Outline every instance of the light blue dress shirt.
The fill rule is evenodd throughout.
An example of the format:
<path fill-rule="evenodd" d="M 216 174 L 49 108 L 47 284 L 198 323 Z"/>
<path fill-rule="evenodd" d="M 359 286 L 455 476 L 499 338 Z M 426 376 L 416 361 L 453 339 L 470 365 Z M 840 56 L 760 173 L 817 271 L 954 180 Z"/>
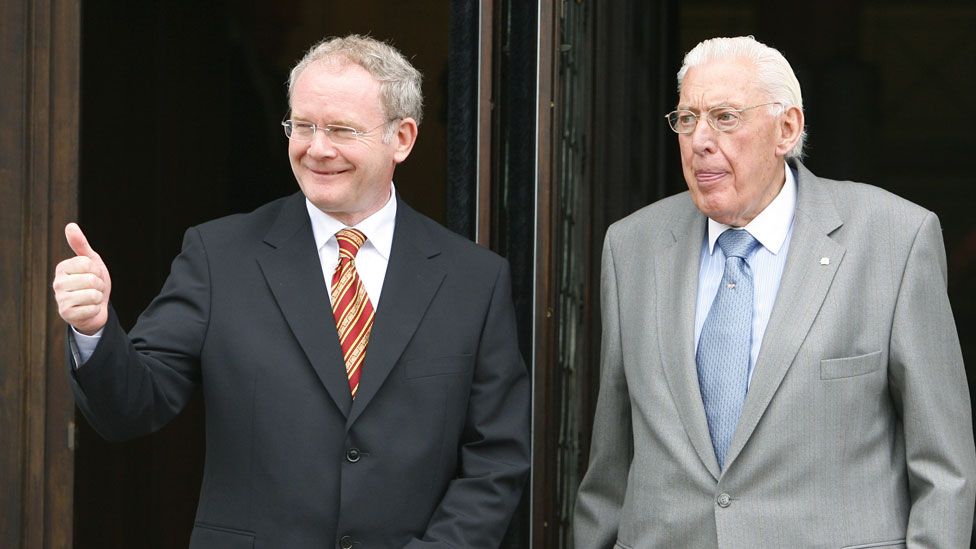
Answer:
<path fill-rule="evenodd" d="M 785 182 L 780 192 L 772 202 L 744 228 L 762 244 L 747 259 L 753 277 L 754 291 L 754 308 L 749 373 L 750 383 L 765 331 L 776 297 L 785 265 L 792 233 L 797 191 L 795 175 L 790 167 L 785 165 Z M 720 247 L 715 245 L 720 234 L 731 227 L 708 219 L 708 227 L 702 243 L 695 321 L 695 349 L 697 349 L 702 329 L 723 276 L 726 258 Z"/>

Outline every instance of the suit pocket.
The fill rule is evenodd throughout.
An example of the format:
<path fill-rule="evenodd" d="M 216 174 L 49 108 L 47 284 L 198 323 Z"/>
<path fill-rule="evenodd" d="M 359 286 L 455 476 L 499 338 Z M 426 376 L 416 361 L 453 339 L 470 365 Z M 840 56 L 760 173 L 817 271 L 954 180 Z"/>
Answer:
<path fill-rule="evenodd" d="M 615 543 L 614 545 L 614 549 L 633 549 L 632 546 L 625 544 L 618 539 Z"/>
<path fill-rule="evenodd" d="M 840 379 L 858 376 L 870 373 L 880 368 L 882 352 L 880 350 L 870 353 L 858 356 L 833 359 L 823 359 L 820 364 L 821 376 L 821 380 Z"/>
<path fill-rule="evenodd" d="M 862 549 L 885 548 L 906 548 L 906 539 L 902 539 L 898 540 L 863 544 L 845 546 L 841 549 Z"/>
<path fill-rule="evenodd" d="M 190 549 L 253 549 L 255 535 L 251 532 L 209 525 L 197 522 L 194 526 L 189 545 Z"/>
<path fill-rule="evenodd" d="M 403 362 L 404 376 L 408 379 L 413 379 L 434 376 L 468 373 L 473 369 L 474 359 L 474 355 L 470 354 L 452 356 L 411 359 Z"/>

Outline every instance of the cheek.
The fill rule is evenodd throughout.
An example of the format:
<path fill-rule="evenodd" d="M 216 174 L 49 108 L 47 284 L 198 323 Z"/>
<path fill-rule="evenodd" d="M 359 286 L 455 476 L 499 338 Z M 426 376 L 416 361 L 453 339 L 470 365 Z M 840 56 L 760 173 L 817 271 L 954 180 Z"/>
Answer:
<path fill-rule="evenodd" d="M 289 159 L 294 163 L 297 163 L 303 155 L 307 147 L 303 145 L 299 144 L 294 141 L 289 141 L 288 152 Z"/>
<path fill-rule="evenodd" d="M 691 180 L 693 168 L 692 166 L 694 155 L 690 144 L 686 143 L 686 140 L 679 140 L 679 152 L 682 170 L 690 187 L 693 184 Z"/>

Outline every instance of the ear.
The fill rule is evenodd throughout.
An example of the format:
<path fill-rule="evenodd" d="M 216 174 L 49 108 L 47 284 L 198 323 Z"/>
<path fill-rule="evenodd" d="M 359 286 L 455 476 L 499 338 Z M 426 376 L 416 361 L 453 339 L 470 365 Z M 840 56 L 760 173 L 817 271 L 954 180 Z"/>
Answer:
<path fill-rule="evenodd" d="M 796 106 L 791 106 L 781 116 L 778 128 L 779 132 L 779 138 L 776 149 L 777 156 L 785 156 L 793 147 L 800 138 L 804 127 L 804 115 L 803 110 Z"/>
<path fill-rule="evenodd" d="M 396 164 L 398 164 L 404 161 L 409 155 L 415 143 L 418 133 L 418 126 L 415 120 L 409 117 L 400 120 L 399 125 L 393 137 L 393 142 L 395 149 L 393 157 Z"/>

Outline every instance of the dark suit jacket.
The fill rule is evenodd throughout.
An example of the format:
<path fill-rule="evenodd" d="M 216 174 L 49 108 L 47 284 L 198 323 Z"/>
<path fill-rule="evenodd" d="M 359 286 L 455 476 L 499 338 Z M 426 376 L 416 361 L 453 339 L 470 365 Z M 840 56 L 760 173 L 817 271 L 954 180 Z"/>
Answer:
<path fill-rule="evenodd" d="M 391 255 L 356 400 L 351 399 L 330 303 L 302 194 L 298 193 L 246 214 L 224 218 L 189 229 L 163 289 L 127 337 L 113 312 L 93 356 L 70 376 L 78 406 L 102 437 L 121 440 L 158 430 L 181 410 L 197 385 L 202 385 L 206 410 L 206 464 L 191 548 L 452 547 L 498 547 L 521 493 L 529 466 L 529 390 L 527 373 L 519 355 L 507 262 L 413 211 L 399 198 Z"/>

